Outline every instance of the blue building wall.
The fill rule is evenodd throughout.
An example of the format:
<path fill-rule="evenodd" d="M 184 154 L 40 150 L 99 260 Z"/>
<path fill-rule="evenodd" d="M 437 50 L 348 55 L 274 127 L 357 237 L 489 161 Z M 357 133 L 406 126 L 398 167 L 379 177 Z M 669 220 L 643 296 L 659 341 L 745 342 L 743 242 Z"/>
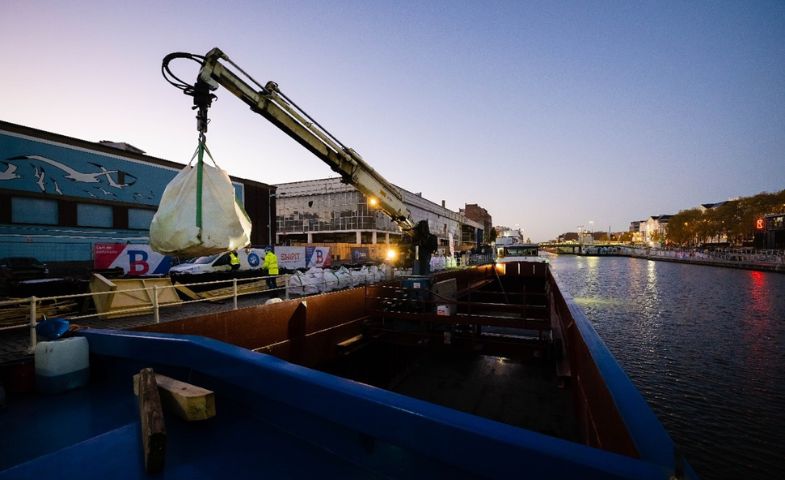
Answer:
<path fill-rule="evenodd" d="M 74 261 L 92 261 L 93 243 L 119 242 L 147 243 L 150 223 L 165 187 L 184 166 L 136 154 L 132 154 L 83 141 L 0 122 L 0 256 L 31 256 L 47 262 Z M 233 181 L 239 203 L 244 204 L 244 184 Z"/>

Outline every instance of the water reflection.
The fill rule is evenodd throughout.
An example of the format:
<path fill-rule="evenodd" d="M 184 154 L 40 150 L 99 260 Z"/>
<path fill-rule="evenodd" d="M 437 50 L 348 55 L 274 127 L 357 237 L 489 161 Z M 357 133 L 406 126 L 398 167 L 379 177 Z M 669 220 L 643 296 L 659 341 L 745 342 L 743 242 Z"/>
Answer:
<path fill-rule="evenodd" d="M 756 313 L 765 317 L 767 313 L 771 310 L 771 299 L 769 296 L 769 290 L 766 281 L 767 276 L 763 272 L 753 271 L 748 272 L 750 296 L 751 300 L 749 304 L 751 308 L 752 312 Z"/>
<path fill-rule="evenodd" d="M 561 255 L 551 261 L 564 287 L 579 303 L 609 348 L 665 425 L 692 465 L 704 479 L 721 478 L 776 478 L 785 468 L 785 346 L 785 275 L 624 258 L 582 258 Z"/>

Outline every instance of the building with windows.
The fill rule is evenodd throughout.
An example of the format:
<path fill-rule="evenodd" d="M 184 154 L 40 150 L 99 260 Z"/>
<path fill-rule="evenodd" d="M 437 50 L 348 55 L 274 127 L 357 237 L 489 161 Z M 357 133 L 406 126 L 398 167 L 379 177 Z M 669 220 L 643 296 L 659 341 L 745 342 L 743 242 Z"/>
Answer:
<path fill-rule="evenodd" d="M 371 257 L 382 256 L 382 246 L 399 243 L 403 235 L 397 225 L 384 214 L 369 207 L 365 196 L 350 185 L 342 183 L 340 177 L 296 182 L 276 185 L 275 206 L 277 228 L 276 243 L 287 245 L 332 245 L 335 249 L 333 254 L 337 262 L 348 259 L 350 249 L 361 247 L 367 249 Z M 445 207 L 444 202 L 440 205 L 422 197 L 422 193 L 411 193 L 397 186 L 414 221 L 427 220 L 431 233 L 437 236 L 440 251 L 444 253 L 468 250 L 477 246 L 479 238 L 483 237 L 485 226 Z"/>
<path fill-rule="evenodd" d="M 149 227 L 165 187 L 185 165 L 149 156 L 137 148 L 123 143 L 109 142 L 90 142 L 0 121 L 0 257 L 34 257 L 49 263 L 74 262 L 90 265 L 93 257 L 94 245 L 98 243 L 149 243 Z M 275 192 L 274 187 L 254 181 L 231 177 L 238 200 L 253 222 L 252 244 L 263 245 L 274 235 L 268 228 L 271 211 L 270 200 Z"/>
<path fill-rule="evenodd" d="M 777 213 L 775 214 L 768 214 L 756 222 L 756 228 L 755 243 L 757 248 L 785 250 L 785 213 Z"/>
<path fill-rule="evenodd" d="M 638 221 L 632 221 L 630 224 L 629 231 L 631 234 L 631 242 L 634 244 L 639 244 L 643 243 L 643 235 L 645 227 L 646 221 L 644 220 L 640 220 Z"/>
<path fill-rule="evenodd" d="M 662 244 L 664 244 L 667 234 L 667 228 L 669 220 L 673 215 L 668 214 L 664 215 L 651 216 L 646 221 L 641 223 L 642 242 L 652 246 Z"/>
<path fill-rule="evenodd" d="M 465 204 L 464 208 L 459 210 L 459 213 L 469 219 L 479 223 L 483 226 L 483 236 L 478 241 L 478 243 L 488 243 L 491 241 L 490 236 L 491 229 L 493 228 L 493 224 L 492 217 L 488 211 L 477 204 Z"/>

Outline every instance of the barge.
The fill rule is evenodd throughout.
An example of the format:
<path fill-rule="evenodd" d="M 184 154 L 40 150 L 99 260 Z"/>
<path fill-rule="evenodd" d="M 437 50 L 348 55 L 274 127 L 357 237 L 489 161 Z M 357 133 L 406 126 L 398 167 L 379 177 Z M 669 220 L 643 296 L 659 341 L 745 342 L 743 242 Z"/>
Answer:
<path fill-rule="evenodd" d="M 139 411 L 132 387 L 132 376 L 145 368 L 214 391 L 216 415 L 208 420 L 187 422 L 167 412 L 164 478 L 266 477 L 419 478 L 630 478 L 639 479 L 697 478 L 665 430 L 572 299 L 562 291 L 547 262 L 507 262 L 440 273 L 149 326 L 135 331 L 88 329 L 77 332 L 89 345 L 91 375 L 89 385 L 62 394 L 9 396 L 7 409 L 0 411 L 0 478 L 146 478 Z"/>

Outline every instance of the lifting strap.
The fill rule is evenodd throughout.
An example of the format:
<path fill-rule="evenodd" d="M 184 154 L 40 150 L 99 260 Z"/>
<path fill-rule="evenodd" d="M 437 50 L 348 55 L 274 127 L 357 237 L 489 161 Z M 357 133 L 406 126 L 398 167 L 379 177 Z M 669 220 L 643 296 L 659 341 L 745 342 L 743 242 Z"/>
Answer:
<path fill-rule="evenodd" d="M 202 222 L 202 191 L 203 173 L 204 153 L 206 152 L 208 156 L 215 166 L 217 168 L 219 168 L 206 145 L 206 138 L 204 134 L 200 132 L 199 137 L 199 142 L 197 148 L 188 164 L 190 166 L 194 159 L 197 158 L 197 165 L 196 206 L 196 225 L 199 231 L 198 236 L 201 242 Z"/>

